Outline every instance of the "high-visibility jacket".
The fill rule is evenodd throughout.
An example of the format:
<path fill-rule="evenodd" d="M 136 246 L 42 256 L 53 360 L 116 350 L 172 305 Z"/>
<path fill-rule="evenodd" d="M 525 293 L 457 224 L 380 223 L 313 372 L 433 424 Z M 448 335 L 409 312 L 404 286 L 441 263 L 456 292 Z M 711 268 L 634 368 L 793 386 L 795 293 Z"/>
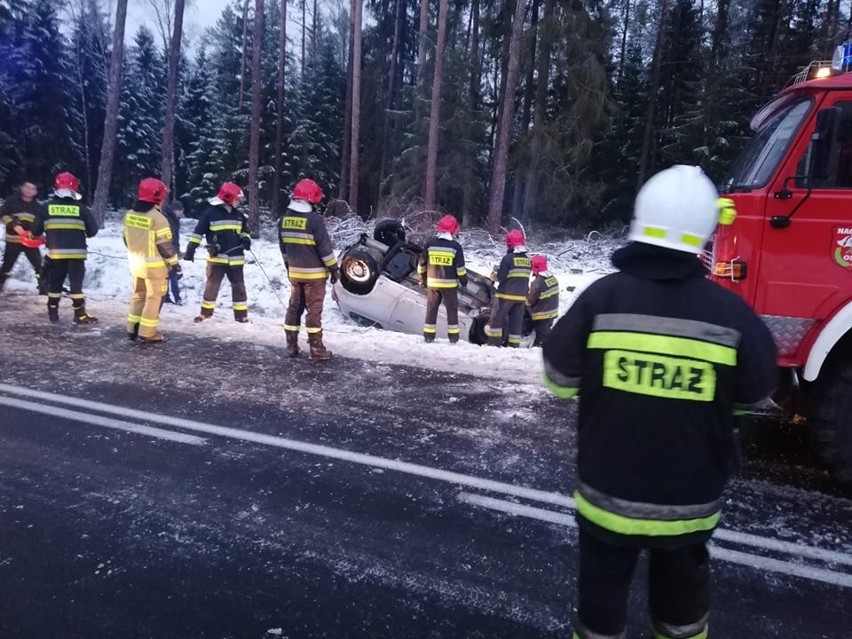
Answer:
<path fill-rule="evenodd" d="M 290 280 L 299 281 L 314 281 L 326 279 L 329 273 L 339 268 L 325 223 L 319 215 L 313 212 L 299 212 L 289 208 L 278 220 L 279 238 L 279 247 L 285 262 Z"/>
<path fill-rule="evenodd" d="M 147 212 L 129 210 L 124 217 L 124 240 L 127 247 L 131 274 L 136 278 L 151 279 L 167 279 L 169 268 L 178 264 L 178 257 L 174 247 L 171 227 L 168 220 L 156 206 Z"/>
<path fill-rule="evenodd" d="M 188 241 L 188 249 L 194 250 L 201 244 L 202 238 L 206 237 L 208 252 L 208 262 L 218 264 L 234 266 L 240 266 L 245 264 L 245 257 L 242 242 L 242 238 L 251 238 L 246 228 L 246 216 L 236 209 L 221 204 L 208 207 L 201 216 L 195 228 Z"/>
<path fill-rule="evenodd" d="M 503 300 L 517 302 L 526 303 L 529 290 L 529 280 L 531 273 L 531 261 L 525 250 L 515 250 L 506 254 L 502 259 L 496 275 L 496 280 L 498 288 L 496 297 Z"/>
<path fill-rule="evenodd" d="M 87 239 L 96 235 L 98 231 L 97 223 L 87 208 L 71 197 L 53 197 L 47 204 L 45 208 L 36 215 L 31 232 L 35 238 L 45 233 L 48 256 L 53 260 L 76 259 L 85 260 L 87 256 Z"/>
<path fill-rule="evenodd" d="M 611 540 L 637 539 L 644 545 L 677 544 L 708 539 L 720 519 L 723 489 L 732 470 L 735 447 L 735 410 L 761 402 L 773 389 L 777 375 L 775 346 L 768 328 L 740 297 L 707 279 L 704 267 L 694 255 L 636 243 L 615 252 L 612 263 L 621 270 L 590 285 L 556 324 L 543 349 L 546 384 L 562 399 L 579 395 L 578 444 L 578 484 L 575 496 L 579 524 L 594 535 Z"/>
<path fill-rule="evenodd" d="M 557 318 L 559 307 L 559 284 L 557 278 L 549 272 L 545 271 L 536 275 L 530 287 L 527 302 L 532 321 L 543 321 Z"/>
<path fill-rule="evenodd" d="M 10 244 L 20 244 L 22 237 L 15 232 L 14 227 L 19 225 L 26 231 L 31 231 L 33 222 L 43 207 L 36 201 L 25 202 L 18 193 L 7 198 L 0 209 L 0 219 L 6 230 L 5 241 Z"/>
<path fill-rule="evenodd" d="M 468 279 L 462 246 L 456 241 L 447 237 L 438 236 L 431 239 L 426 243 L 418 261 L 418 272 L 422 279 L 425 275 L 427 288 L 436 289 L 457 288 L 460 284 L 465 287 Z"/>

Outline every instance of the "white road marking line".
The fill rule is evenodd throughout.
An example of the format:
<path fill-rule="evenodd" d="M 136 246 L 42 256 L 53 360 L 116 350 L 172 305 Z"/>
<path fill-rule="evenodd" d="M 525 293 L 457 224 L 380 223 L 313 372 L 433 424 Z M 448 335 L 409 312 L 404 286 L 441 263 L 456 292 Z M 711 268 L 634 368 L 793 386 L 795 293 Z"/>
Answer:
<path fill-rule="evenodd" d="M 180 418 L 164 416 L 137 410 L 81 399 L 68 397 L 0 384 L 0 393 L 13 394 L 49 402 L 64 404 L 145 421 L 167 425 L 202 433 L 330 458 L 376 468 L 380 468 L 512 496 L 567 507 L 573 506 L 573 499 L 564 495 L 458 473 L 407 462 L 379 457 L 285 438 L 228 427 L 217 426 Z"/>
<path fill-rule="evenodd" d="M 206 439 L 192 435 L 132 423 L 92 414 L 79 412 L 57 407 L 38 404 L 23 400 L 0 396 L 0 405 L 9 406 L 31 412 L 35 412 L 70 420 L 107 428 L 115 429 L 165 440 L 192 445 L 202 445 L 206 444 Z"/>
<path fill-rule="evenodd" d="M 574 500 L 566 495 L 529 488 L 397 460 L 390 459 L 243 430 L 206 424 L 181 418 L 166 416 L 89 400 L 68 397 L 0 383 L 0 392 L 112 414 L 243 441 L 255 443 L 409 474 L 563 507 L 571 510 L 575 508 Z M 720 528 L 714 533 L 718 539 L 801 557 L 839 564 L 852 565 L 852 556 L 839 552 L 797 544 L 766 537 Z"/>
<path fill-rule="evenodd" d="M 852 588 L 852 575 L 810 566 L 723 548 L 711 543 L 710 548 L 711 555 L 716 559 L 765 571 L 800 577 L 810 580 L 848 588 Z M 574 528 L 576 528 L 576 523 L 571 515 L 523 505 L 499 499 L 462 492 L 457 497 L 461 502 L 513 515 L 525 517 Z"/>

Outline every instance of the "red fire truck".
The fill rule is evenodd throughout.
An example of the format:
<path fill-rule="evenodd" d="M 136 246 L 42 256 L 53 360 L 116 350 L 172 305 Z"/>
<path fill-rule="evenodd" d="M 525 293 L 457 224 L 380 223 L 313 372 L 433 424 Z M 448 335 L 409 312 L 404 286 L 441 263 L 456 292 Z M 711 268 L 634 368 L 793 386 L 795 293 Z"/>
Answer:
<path fill-rule="evenodd" d="M 841 482 L 852 484 L 852 71 L 852 44 L 839 48 L 830 63 L 814 63 L 753 117 L 750 125 L 756 134 L 734 165 L 721 191 L 736 203 L 737 217 L 732 226 L 719 226 L 709 254 L 713 278 L 748 301 L 770 327 L 778 346 L 782 381 L 776 398 L 778 403 L 806 415 L 820 453 Z"/>

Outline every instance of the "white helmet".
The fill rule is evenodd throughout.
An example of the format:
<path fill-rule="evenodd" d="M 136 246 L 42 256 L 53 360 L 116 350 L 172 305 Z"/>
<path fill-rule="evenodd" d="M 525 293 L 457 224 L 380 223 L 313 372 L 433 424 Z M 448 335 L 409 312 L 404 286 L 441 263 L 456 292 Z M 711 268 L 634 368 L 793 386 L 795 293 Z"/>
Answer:
<path fill-rule="evenodd" d="M 629 240 L 695 254 L 701 253 L 707 240 L 713 233 L 718 221 L 718 193 L 713 183 L 698 166 L 676 165 L 656 174 L 643 185 L 636 198 Z"/>

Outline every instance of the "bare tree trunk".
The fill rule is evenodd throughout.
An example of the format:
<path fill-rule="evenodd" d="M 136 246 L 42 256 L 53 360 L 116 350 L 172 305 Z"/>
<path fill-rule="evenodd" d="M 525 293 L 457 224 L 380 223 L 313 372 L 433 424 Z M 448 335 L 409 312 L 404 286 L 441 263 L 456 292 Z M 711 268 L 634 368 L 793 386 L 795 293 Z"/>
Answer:
<path fill-rule="evenodd" d="M 166 108 L 163 133 L 161 171 L 162 180 L 168 188 L 173 190 L 174 133 L 175 125 L 175 114 L 177 98 L 177 89 L 185 0 L 175 0 L 175 11 L 174 24 L 169 51 L 169 59 Z"/>
<path fill-rule="evenodd" d="M 272 208 L 273 214 L 278 214 L 280 210 L 281 196 L 281 179 L 283 143 L 284 102 L 285 94 L 286 64 L 286 50 L 287 0 L 281 0 L 281 5 L 279 19 L 279 41 L 277 101 L 275 156 L 275 172 L 273 178 L 273 191 Z"/>
<path fill-rule="evenodd" d="M 98 178 L 93 207 L 93 213 L 99 226 L 103 226 L 108 200 L 113 164 L 117 131 L 117 125 L 121 87 L 122 68 L 124 55 L 124 39 L 127 10 L 127 0 L 117 0 L 115 24 L 111 57 L 103 140 L 98 174 Z"/>
<path fill-rule="evenodd" d="M 349 172 L 351 159 L 352 103 L 353 74 L 354 70 L 353 60 L 354 54 L 354 16 L 356 0 L 350 0 L 350 25 L 347 70 L 347 78 L 346 101 L 344 119 L 344 136 L 341 157 L 341 165 L 339 199 L 348 201 Z"/>
<path fill-rule="evenodd" d="M 526 137 L 530 127 L 531 111 L 535 90 L 536 49 L 539 37 L 538 28 L 539 18 L 540 0 L 533 0 L 531 23 L 528 65 L 524 88 L 523 103 L 521 121 L 520 136 L 522 140 Z M 523 217 L 524 174 L 519 170 L 515 173 L 513 183 L 512 216 L 519 218 Z"/>
<path fill-rule="evenodd" d="M 482 67 L 480 49 L 480 0 L 473 0 L 471 23 L 471 46 L 470 51 L 471 69 L 469 90 L 470 110 L 474 114 L 479 108 Z M 475 177 L 475 166 L 473 161 L 467 163 L 466 170 L 465 185 L 463 195 L 463 215 L 462 224 L 469 227 L 472 220 L 473 194 Z"/>
<path fill-rule="evenodd" d="M 249 212 L 248 225 L 251 233 L 254 237 L 258 236 L 260 228 L 259 193 L 260 189 L 259 180 L 260 127 L 262 91 L 261 68 L 261 60 L 264 17 L 264 0 L 255 0 L 255 10 L 252 40 L 252 84 L 249 165 Z"/>
<path fill-rule="evenodd" d="M 396 106 L 397 77 L 398 73 L 402 24 L 405 17 L 403 9 L 403 0 L 395 0 L 395 20 L 393 41 L 392 46 L 389 85 L 385 107 L 382 147 L 379 182 L 379 191 L 386 175 L 389 149 L 389 142 L 394 123 L 390 117 L 390 111 Z"/>
<path fill-rule="evenodd" d="M 490 202 L 488 218 L 488 228 L 491 233 L 495 233 L 499 230 L 502 213 L 506 179 L 514 97 L 518 82 L 520 70 L 520 50 L 523 31 L 525 11 L 525 0 L 517 0 L 512 25 L 508 57 L 508 66 L 504 91 L 502 97 L 502 115 L 500 119 L 491 184 Z"/>
<path fill-rule="evenodd" d="M 353 44 L 352 51 L 353 55 L 352 94 L 351 157 L 349 177 L 350 184 L 349 189 L 349 203 L 353 210 L 358 211 L 358 192 L 360 172 L 359 167 L 360 123 L 360 108 L 362 53 L 362 20 L 363 0 L 355 0 Z"/>
<path fill-rule="evenodd" d="M 425 75 L 424 71 L 425 67 L 428 26 L 429 8 L 429 0 L 421 0 L 420 11 L 418 47 L 417 70 L 417 86 L 421 89 L 425 84 Z"/>
<path fill-rule="evenodd" d="M 662 63 L 661 58 L 667 32 L 668 0 L 662 0 L 660 20 L 652 63 L 652 77 L 650 86 L 642 146 L 637 181 L 637 191 L 644 184 L 653 150 L 653 127 L 657 100 L 659 89 Z"/>
<path fill-rule="evenodd" d="M 312 27 L 312 36 L 311 40 L 312 48 L 312 56 L 314 60 L 316 60 L 318 48 L 318 33 L 319 29 L 318 12 L 318 4 L 317 0 L 313 0 Z"/>
<path fill-rule="evenodd" d="M 432 88 L 427 154 L 426 177 L 424 196 L 426 206 L 431 207 L 435 206 L 438 139 L 440 120 L 441 94 L 447 21 L 448 5 L 448 0 L 439 0 L 439 7 L 437 41 L 435 55 L 435 65 Z"/>
<path fill-rule="evenodd" d="M 618 80 L 621 81 L 623 78 L 624 64 L 625 66 L 626 50 L 627 38 L 629 27 L 631 0 L 624 0 L 625 4 L 623 26 L 623 31 L 621 40 L 619 60 Z"/>
<path fill-rule="evenodd" d="M 302 7 L 301 44 L 301 79 L 305 80 L 306 54 L 306 24 L 307 20 L 306 9 L 307 0 L 302 0 L 301 9 Z"/>
<path fill-rule="evenodd" d="M 243 13 L 243 29 L 241 49 L 241 66 L 239 90 L 239 109 L 242 111 L 244 99 L 246 68 L 246 53 L 248 33 L 248 12 L 249 0 L 244 0 Z"/>

